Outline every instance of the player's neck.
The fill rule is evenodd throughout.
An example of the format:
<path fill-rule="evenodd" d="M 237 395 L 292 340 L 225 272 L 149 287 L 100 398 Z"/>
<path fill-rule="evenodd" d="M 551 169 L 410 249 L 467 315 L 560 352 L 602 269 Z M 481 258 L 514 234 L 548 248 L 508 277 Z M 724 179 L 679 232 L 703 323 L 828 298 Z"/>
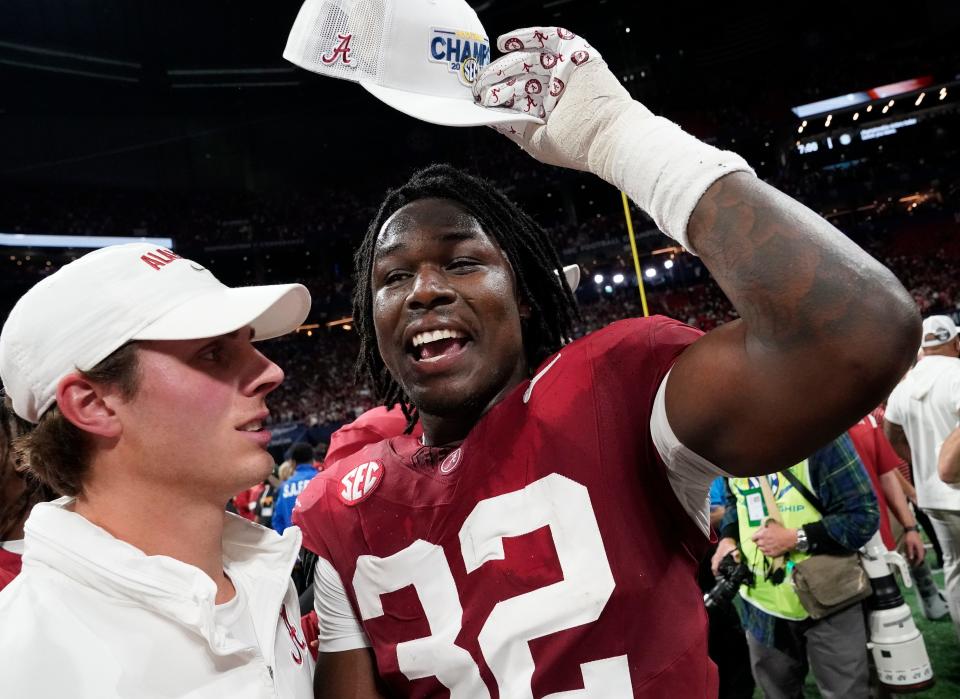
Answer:
<path fill-rule="evenodd" d="M 463 441 L 477 421 L 476 417 L 465 418 L 458 420 L 452 419 L 448 416 L 436 416 L 425 413 L 421 413 L 419 417 L 423 428 L 423 435 L 420 440 L 424 446 L 438 447 L 457 444 Z"/>
<path fill-rule="evenodd" d="M 234 588 L 223 572 L 222 536 L 224 521 L 224 506 L 215 502 L 202 500 L 196 495 L 164 488 L 155 483 L 138 483 L 133 479 L 114 478 L 105 486 L 93 479 L 85 485 L 85 492 L 76 499 L 74 511 L 120 540 L 130 544 L 148 555 L 164 555 L 196 567 L 208 575 L 217 585 L 217 604 L 233 597 Z"/>
<path fill-rule="evenodd" d="M 427 446 L 439 446 L 456 445 L 463 441 L 474 427 L 487 412 L 499 403 L 519 385 L 529 377 L 524 361 L 500 390 L 479 409 L 467 402 L 461 410 L 447 412 L 442 415 L 433 414 L 419 406 L 419 418 L 423 428 L 422 443 Z"/>

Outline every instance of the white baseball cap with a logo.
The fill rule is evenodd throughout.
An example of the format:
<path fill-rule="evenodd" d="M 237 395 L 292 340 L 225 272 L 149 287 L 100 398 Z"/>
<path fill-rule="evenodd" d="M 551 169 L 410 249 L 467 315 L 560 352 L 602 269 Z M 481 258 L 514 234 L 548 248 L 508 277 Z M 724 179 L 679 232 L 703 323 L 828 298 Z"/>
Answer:
<path fill-rule="evenodd" d="M 957 337 L 958 333 L 958 329 L 955 323 L 949 316 L 943 315 L 936 315 L 924 319 L 922 326 L 922 330 L 923 338 L 920 346 L 926 348 L 942 345 Z M 927 335 L 932 335 L 932 338 L 927 339 Z"/>
<path fill-rule="evenodd" d="M 291 284 L 230 288 L 219 282 L 207 268 L 169 251 L 143 242 L 102 248 L 77 259 L 35 285 L 16 302 L 0 333 L 0 379 L 17 415 L 34 423 L 55 403 L 58 383 L 63 376 L 78 370 L 88 371 L 127 342 L 135 340 L 187 340 L 221 336 L 251 326 L 256 340 L 266 340 L 292 331 L 306 319 L 311 303 L 309 292 L 301 284 Z"/>
<path fill-rule="evenodd" d="M 406 114 L 431 123 L 453 126 L 469 126 L 529 122 L 544 123 L 541 119 L 509 110 L 497 111 L 482 107 L 474 101 L 472 86 L 479 73 L 491 60 L 489 39 L 475 11 L 463 0 L 305 0 L 291 29 L 283 55 L 285 59 L 314 73 L 357 82 L 380 100 Z"/>

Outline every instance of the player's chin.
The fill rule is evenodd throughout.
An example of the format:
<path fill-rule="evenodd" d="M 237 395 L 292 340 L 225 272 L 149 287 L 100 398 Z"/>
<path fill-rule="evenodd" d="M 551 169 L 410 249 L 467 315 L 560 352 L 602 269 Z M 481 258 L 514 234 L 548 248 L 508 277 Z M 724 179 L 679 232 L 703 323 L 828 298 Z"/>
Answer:
<path fill-rule="evenodd" d="M 465 412 L 469 412 L 478 401 L 475 397 L 477 389 L 467 377 L 444 377 L 446 380 L 422 381 L 406 387 L 405 391 L 412 401 L 422 413 L 438 416 L 456 415 Z"/>

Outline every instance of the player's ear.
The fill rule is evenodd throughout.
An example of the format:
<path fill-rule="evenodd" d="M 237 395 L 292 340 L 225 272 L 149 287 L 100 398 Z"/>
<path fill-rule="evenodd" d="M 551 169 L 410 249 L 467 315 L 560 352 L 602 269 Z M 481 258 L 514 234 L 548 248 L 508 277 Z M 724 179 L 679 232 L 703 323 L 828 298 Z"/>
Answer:
<path fill-rule="evenodd" d="M 84 378 L 81 374 L 74 372 L 62 377 L 58 383 L 56 396 L 57 404 L 61 412 L 68 421 L 79 429 L 104 438 L 116 438 L 122 433 L 122 425 L 114 408 L 116 388 L 108 388 Z"/>

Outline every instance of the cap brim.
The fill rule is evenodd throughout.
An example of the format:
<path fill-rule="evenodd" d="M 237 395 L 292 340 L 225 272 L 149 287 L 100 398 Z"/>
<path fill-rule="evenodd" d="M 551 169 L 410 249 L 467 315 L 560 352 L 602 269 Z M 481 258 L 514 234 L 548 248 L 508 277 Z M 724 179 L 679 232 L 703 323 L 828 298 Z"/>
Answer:
<path fill-rule="evenodd" d="M 417 93 L 379 85 L 366 81 L 359 82 L 370 93 L 388 105 L 408 115 L 423 121 L 439 125 L 465 127 L 472 126 L 529 123 L 544 124 L 544 120 L 510 110 L 484 107 L 468 100 Z"/>
<path fill-rule="evenodd" d="M 130 338 L 136 340 L 185 340 L 218 337 L 248 326 L 254 329 L 254 340 L 266 340 L 291 332 L 305 320 L 311 307 L 310 295 L 305 286 L 298 284 L 286 284 L 218 289 L 193 299 L 175 308 Z"/>

